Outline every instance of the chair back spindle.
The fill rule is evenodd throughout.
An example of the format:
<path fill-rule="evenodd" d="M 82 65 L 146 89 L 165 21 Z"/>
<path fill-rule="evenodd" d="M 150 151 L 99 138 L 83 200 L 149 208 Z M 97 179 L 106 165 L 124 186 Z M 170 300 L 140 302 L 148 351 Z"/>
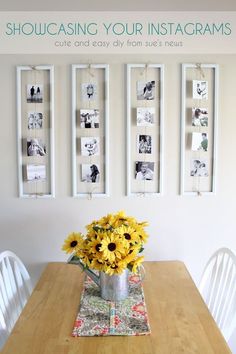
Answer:
<path fill-rule="evenodd" d="M 199 286 L 199 290 L 211 313 L 227 341 L 228 341 L 236 326 L 236 256 L 232 251 L 226 248 L 221 248 L 213 254 L 207 263 L 203 273 L 201 281 Z"/>

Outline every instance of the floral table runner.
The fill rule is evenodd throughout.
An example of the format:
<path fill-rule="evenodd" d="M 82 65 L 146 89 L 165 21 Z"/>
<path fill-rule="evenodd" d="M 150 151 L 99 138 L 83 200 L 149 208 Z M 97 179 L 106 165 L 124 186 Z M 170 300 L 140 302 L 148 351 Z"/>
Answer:
<path fill-rule="evenodd" d="M 150 329 L 142 285 L 140 281 L 140 276 L 131 274 L 129 278 L 130 286 L 130 292 L 129 296 L 126 300 L 118 302 L 114 302 L 103 300 L 100 295 L 98 286 L 88 277 L 86 277 L 82 293 L 79 312 L 77 316 L 72 334 L 73 337 L 86 336 L 124 335 L 145 335 L 150 334 Z"/>

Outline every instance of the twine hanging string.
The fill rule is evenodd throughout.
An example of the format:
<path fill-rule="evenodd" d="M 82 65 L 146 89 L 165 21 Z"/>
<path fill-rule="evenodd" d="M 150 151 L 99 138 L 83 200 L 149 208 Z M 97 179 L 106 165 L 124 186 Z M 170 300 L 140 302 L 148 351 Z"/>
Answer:
<path fill-rule="evenodd" d="M 97 188 L 98 188 L 97 186 L 93 186 L 91 181 L 90 183 L 89 181 L 88 186 L 87 200 L 92 200 L 93 198 L 94 193 L 95 193 Z"/>
<path fill-rule="evenodd" d="M 92 192 L 89 192 L 87 195 L 87 200 L 92 200 L 93 196 Z"/>
<path fill-rule="evenodd" d="M 201 178 L 198 174 L 198 176 L 196 176 L 196 180 L 197 184 L 194 183 L 193 190 L 196 191 L 197 195 L 198 196 L 202 196 L 202 193 L 200 189 L 201 187 Z M 202 64 L 200 63 L 196 63 L 197 76 L 197 80 L 199 80 L 199 82 L 202 78 L 205 79 L 205 74 L 202 68 Z M 201 101 L 200 98 L 198 98 L 197 103 L 198 107 L 196 108 L 200 108 Z M 198 160 L 201 161 L 201 150 L 199 150 L 197 156 L 198 154 Z M 198 132 L 201 133 L 201 127 L 199 124 L 198 128 Z M 195 112 L 194 113 L 195 115 Z M 195 178 L 194 179 L 195 181 Z"/>
<path fill-rule="evenodd" d="M 143 76 L 145 73 L 145 80 L 147 75 L 147 70 L 150 64 L 150 62 L 146 62 L 148 63 L 144 64 L 143 69 L 140 73 L 140 76 Z"/>
<path fill-rule="evenodd" d="M 92 70 L 91 63 L 89 63 L 87 67 L 87 71 L 89 75 L 89 80 L 88 78 L 89 84 L 93 84 L 91 80 L 94 78 L 94 73 L 93 75 Z M 91 101 L 89 97 L 89 109 L 91 109 Z"/>
<path fill-rule="evenodd" d="M 88 200 L 92 200 L 93 199 L 93 195 L 96 190 L 99 187 L 91 185 L 94 182 L 89 182 L 87 185 L 87 198 Z M 88 84 L 95 84 L 92 81 L 92 80 L 95 76 L 95 75 L 92 71 L 92 65 L 90 62 L 87 67 L 87 72 L 89 76 L 88 82 L 90 83 Z M 92 165 L 93 163 L 93 159 L 92 155 L 89 155 L 89 164 Z M 91 109 L 91 101 L 89 98 L 88 106 L 89 104 L 89 109 Z"/>
<path fill-rule="evenodd" d="M 34 180 L 35 193 L 32 194 L 32 198 L 33 197 L 36 199 L 45 195 L 46 193 L 42 191 L 40 193 L 39 190 L 39 185 L 40 187 L 39 180 L 37 179 Z M 38 70 L 37 66 L 33 65 L 29 65 L 29 66 L 33 72 L 33 73 L 32 77 L 34 81 L 32 84 L 36 87 L 34 88 L 38 88 L 39 83 L 38 85 L 37 76 Z M 34 124 L 32 130 L 34 131 L 30 133 L 30 139 L 35 138 L 33 139 L 38 139 L 38 130 L 36 129 L 35 122 L 36 124 L 35 119 L 33 122 Z M 40 97 L 37 97 L 37 95 L 38 91 L 36 89 L 36 96 L 32 103 L 33 103 L 34 111 L 32 112 L 35 118 L 36 113 L 39 113 L 37 109 L 37 99 Z M 35 166 L 38 166 L 38 162 L 34 163 Z M 42 187 L 42 182 L 44 182 L 44 180 L 41 180 L 41 185 Z M 45 168 L 47 167 L 45 164 Z M 42 91 L 41 94 L 42 96 Z"/>
<path fill-rule="evenodd" d="M 88 81 L 89 84 L 93 84 L 92 83 L 91 81 L 94 76 L 94 75 L 91 70 L 91 64 L 90 61 L 86 69 L 86 70 L 88 77 L 89 78 L 85 81 Z M 90 187 L 90 182 L 88 182 L 87 187 L 87 199 L 90 200 L 92 199 L 92 191 Z M 91 108 L 91 101 L 89 97 L 88 99 L 88 105 L 89 111 Z M 92 162 L 91 159 L 91 155 L 89 155 L 89 162 L 90 166 Z M 86 132 L 86 136 L 88 136 L 88 132 L 87 134 Z M 87 132 L 87 130 L 85 131 Z"/>
<path fill-rule="evenodd" d="M 37 70 L 36 66 L 30 65 L 29 66 L 33 72 L 33 76 L 32 74 L 33 80 L 34 80 L 33 85 L 36 86 L 37 78 L 37 74 L 36 76 Z M 38 182 L 37 178 L 34 182 L 34 189 L 35 191 L 33 195 L 33 196 L 36 200 L 40 194 L 38 191 Z M 35 140 L 36 136 L 36 133 L 35 122 L 33 119 L 33 132 L 30 133 L 30 139 L 32 139 L 32 136 Z M 31 103 L 34 103 L 34 112 L 32 112 L 35 118 L 36 111 L 37 107 L 36 104 L 36 100 Z M 28 150 L 27 138 L 26 140 L 27 149 Z M 27 155 L 28 155 L 28 151 L 27 151 Z M 31 144 L 31 140 L 30 141 Z M 30 92 L 29 93 L 30 95 Z M 28 123 L 29 125 L 29 122 Z M 35 166 L 35 163 L 34 164 Z"/>
<path fill-rule="evenodd" d="M 200 63 L 196 63 L 196 68 L 199 72 L 200 74 L 200 78 L 203 77 L 201 78 L 205 78 L 205 74 L 202 68 L 202 64 Z"/>
<path fill-rule="evenodd" d="M 143 69 L 140 73 L 141 76 L 144 76 L 145 84 L 147 83 L 147 74 L 150 63 L 149 62 L 145 64 L 144 65 Z M 144 192 L 137 193 L 139 197 L 145 197 L 146 193 L 146 179 L 143 180 Z M 144 158 L 143 162 L 147 163 L 146 158 L 147 153 L 144 153 Z M 147 101 L 145 98 L 145 102 L 144 104 L 146 110 L 148 108 Z M 147 135 L 147 126 L 145 126 L 144 133 L 146 137 Z"/>
<path fill-rule="evenodd" d="M 87 67 L 87 71 L 90 77 L 94 78 L 95 76 L 92 72 L 92 65 L 90 62 Z"/>

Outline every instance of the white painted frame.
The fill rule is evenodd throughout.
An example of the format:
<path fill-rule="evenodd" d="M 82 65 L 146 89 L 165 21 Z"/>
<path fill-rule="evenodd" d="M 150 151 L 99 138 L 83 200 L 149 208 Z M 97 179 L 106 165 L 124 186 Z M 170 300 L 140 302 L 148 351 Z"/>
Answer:
<path fill-rule="evenodd" d="M 143 193 L 146 195 L 154 195 L 158 196 L 163 195 L 163 173 L 164 151 L 164 64 L 127 64 L 127 70 L 126 74 L 127 80 L 127 114 L 126 137 L 126 165 L 127 177 L 126 192 L 127 196 L 135 196 L 141 194 L 138 192 L 131 192 L 131 149 L 130 145 L 131 127 L 131 72 L 133 68 L 155 68 L 160 70 L 160 141 L 159 145 L 160 157 L 160 163 L 159 184 L 158 188 L 159 192 L 154 192 L 156 193 L 151 192 Z"/>
<path fill-rule="evenodd" d="M 219 77 L 219 68 L 218 64 L 194 64 L 184 63 L 182 66 L 182 91 L 181 114 L 181 157 L 180 180 L 180 195 L 197 195 L 200 193 L 200 195 L 216 195 L 216 182 L 217 160 L 217 146 L 218 124 L 218 103 Z M 213 96 L 214 100 L 213 105 L 214 114 L 213 115 L 213 140 L 214 140 L 212 161 L 213 165 L 212 172 L 212 190 L 208 192 L 195 191 L 186 192 L 185 189 L 185 151 L 186 141 L 185 137 L 186 111 L 186 70 L 190 68 L 194 68 L 197 70 L 199 67 L 203 69 L 214 69 L 214 83 L 213 87 L 214 91 Z"/>
<path fill-rule="evenodd" d="M 72 193 L 73 197 L 84 197 L 88 198 L 89 196 L 94 197 L 109 197 L 109 64 L 73 64 L 72 67 L 72 130 Z M 104 69 L 105 92 L 104 113 L 105 113 L 104 120 L 104 130 L 105 138 L 104 145 L 105 149 L 104 168 L 104 183 L 105 189 L 104 193 L 79 193 L 77 190 L 77 180 L 78 176 L 77 172 L 76 149 L 76 141 L 77 137 L 76 130 L 76 113 L 77 107 L 76 96 L 77 92 L 76 71 L 82 69 L 89 69 L 87 68 L 96 69 Z"/>
<path fill-rule="evenodd" d="M 17 147 L 18 169 L 18 185 L 19 197 L 24 198 L 55 198 L 55 168 L 54 145 L 54 65 L 39 65 L 37 66 L 17 66 L 17 86 L 16 84 L 17 91 L 16 96 L 17 94 Z M 23 187 L 23 183 L 22 144 L 22 131 L 21 127 L 22 117 L 21 110 L 22 112 L 22 102 L 21 79 L 21 73 L 24 71 L 33 71 L 36 70 L 49 70 L 50 104 L 50 129 L 49 133 L 50 143 L 50 154 L 49 159 L 50 167 L 49 165 L 50 173 L 50 187 L 51 193 L 47 194 L 28 194 L 24 193 Z"/>

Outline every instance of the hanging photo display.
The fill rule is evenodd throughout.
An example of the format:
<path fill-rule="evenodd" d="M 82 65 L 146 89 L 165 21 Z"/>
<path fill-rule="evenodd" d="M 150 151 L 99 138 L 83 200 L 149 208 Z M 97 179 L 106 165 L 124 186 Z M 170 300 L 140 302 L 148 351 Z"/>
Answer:
<path fill-rule="evenodd" d="M 127 64 L 127 140 L 126 144 L 127 148 L 127 187 L 126 191 L 128 196 L 140 196 L 151 195 L 158 196 L 162 194 L 163 190 L 163 137 L 164 115 L 164 64 L 147 64 Z"/>
<path fill-rule="evenodd" d="M 28 66 L 17 66 L 17 120 L 18 182 L 19 198 L 48 198 L 55 197 L 54 149 L 54 65 L 30 65 Z"/>
<path fill-rule="evenodd" d="M 205 194 L 214 194 L 216 190 L 216 175 L 217 151 L 216 147 L 217 133 L 218 103 L 218 83 L 219 77 L 217 64 L 204 64 L 198 63 L 196 64 L 182 64 L 182 98 L 181 145 L 181 170 L 180 193 L 183 195 L 194 195 L 201 196 Z"/>
<path fill-rule="evenodd" d="M 109 92 L 109 64 L 74 64 L 72 67 L 72 180 L 73 184 L 72 189 L 72 193 L 74 197 L 84 197 L 90 199 L 94 197 L 103 197 L 108 196 L 109 192 Z"/>

